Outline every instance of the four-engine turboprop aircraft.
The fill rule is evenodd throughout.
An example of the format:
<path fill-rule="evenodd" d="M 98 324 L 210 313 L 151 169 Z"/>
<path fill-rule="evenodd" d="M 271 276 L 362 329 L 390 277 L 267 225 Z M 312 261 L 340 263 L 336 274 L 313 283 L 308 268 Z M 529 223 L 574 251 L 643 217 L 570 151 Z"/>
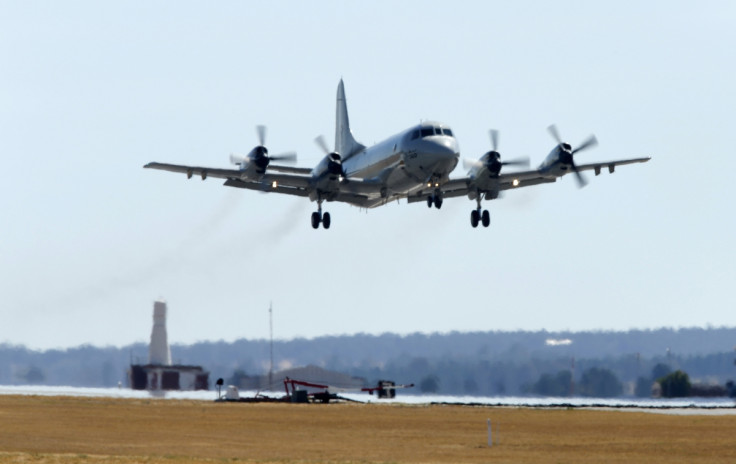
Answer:
<path fill-rule="evenodd" d="M 317 211 L 312 213 L 311 224 L 316 229 L 321 224 L 327 230 L 331 224 L 331 216 L 322 210 L 323 201 L 339 201 L 360 207 L 371 208 L 405 197 L 409 202 L 426 201 L 429 207 L 441 208 L 444 198 L 466 195 L 479 206 L 471 214 L 471 224 L 476 228 L 480 220 L 486 228 L 490 223 L 490 216 L 487 210 L 481 212 L 481 200 L 497 198 L 501 190 L 552 182 L 572 170 L 582 183 L 581 170 L 594 169 L 598 175 L 602 167 L 606 165 L 611 173 L 616 165 L 647 161 L 649 157 L 576 166 L 573 160 L 573 154 L 595 144 L 595 138 L 590 139 L 574 150 L 566 143 L 562 143 L 554 127 L 549 128 L 559 143 L 537 170 L 500 174 L 502 165 L 529 164 L 519 161 L 501 162 L 497 150 L 497 132 L 491 131 L 492 150 L 472 164 L 467 176 L 458 180 L 448 178 L 459 160 L 459 147 L 450 127 L 439 122 L 425 122 L 405 130 L 371 147 L 366 147 L 355 140 L 350 129 L 343 83 L 341 79 L 337 92 L 335 150 L 330 151 L 321 137 L 315 139 L 326 155 L 313 169 L 270 164 L 271 160 L 295 161 L 296 154 L 269 155 L 265 143 L 265 127 L 258 126 L 259 144 L 246 155 L 231 155 L 231 161 L 239 169 L 227 169 L 168 164 L 152 162 L 143 167 L 183 173 L 189 178 L 196 174 L 204 180 L 209 177 L 225 179 L 224 185 L 233 187 L 307 197 L 317 202 Z"/>

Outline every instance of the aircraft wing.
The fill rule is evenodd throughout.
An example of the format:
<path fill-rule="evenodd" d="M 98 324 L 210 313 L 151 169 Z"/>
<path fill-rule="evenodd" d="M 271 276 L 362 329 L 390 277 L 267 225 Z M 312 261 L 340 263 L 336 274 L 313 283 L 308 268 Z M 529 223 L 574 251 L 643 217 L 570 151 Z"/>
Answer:
<path fill-rule="evenodd" d="M 500 191 L 514 189 L 536 185 L 556 182 L 557 176 L 545 174 L 541 171 L 534 169 L 500 174 L 497 178 L 476 179 L 469 177 L 451 179 L 442 185 L 442 194 L 444 198 L 451 198 L 466 195 L 478 189 L 482 191 Z M 594 170 L 597 176 L 606 167 L 612 174 L 616 166 L 645 162 L 650 161 L 650 157 L 637 158 L 591 163 L 576 166 L 579 171 Z M 427 197 L 433 194 L 434 188 L 428 188 L 420 191 L 407 198 L 409 203 L 425 201 Z"/>
<path fill-rule="evenodd" d="M 309 190 L 306 188 L 293 185 L 276 183 L 276 184 L 263 181 L 259 181 L 243 180 L 239 178 L 229 178 L 224 183 L 225 186 L 240 188 L 265 192 L 272 192 L 297 196 L 305 197 L 309 196 Z"/>
<path fill-rule="evenodd" d="M 523 187 L 545 183 L 550 183 L 555 182 L 556 176 L 537 170 L 522 171 L 500 174 L 498 177 L 498 190 L 504 190 Z M 603 168 L 607 168 L 609 172 L 613 173 L 616 166 L 647 162 L 652 158 L 650 157 L 649 157 L 599 162 L 577 165 L 578 171 L 594 170 L 597 176 Z"/>
<path fill-rule="evenodd" d="M 228 169 L 192 166 L 169 164 L 152 162 L 143 167 L 148 168 L 168 171 L 172 172 L 185 173 L 189 176 L 194 175 L 202 175 L 203 172 L 206 177 L 229 178 L 242 176 L 242 172 L 235 169 Z M 267 169 L 271 171 L 301 175 L 308 175 L 312 172 L 312 168 L 305 168 L 277 165 L 269 165 Z"/>
<path fill-rule="evenodd" d="M 194 175 L 200 176 L 203 180 L 209 177 L 226 179 L 223 185 L 233 187 L 265 192 L 271 192 L 310 198 L 315 189 L 311 175 L 312 169 L 281 166 L 269 166 L 268 171 L 257 178 L 245 178 L 241 170 L 169 164 L 152 162 L 145 165 L 144 168 L 154 169 L 186 174 L 190 178 Z M 356 206 L 368 208 L 379 206 L 392 199 L 382 198 L 381 194 L 382 184 L 377 181 L 349 178 L 340 182 L 339 187 L 333 191 L 322 192 L 324 200 L 344 202 Z"/>
<path fill-rule="evenodd" d="M 528 171 L 523 171 L 500 174 L 497 180 L 497 190 L 499 191 L 531 186 L 546 183 L 555 183 L 557 178 L 545 176 L 537 170 L 526 170 Z"/>
<path fill-rule="evenodd" d="M 225 178 L 238 177 L 242 174 L 239 170 L 215 168 L 180 165 L 152 162 L 145 165 L 144 168 L 154 169 L 187 174 L 190 178 L 195 174 L 202 177 L 203 180 L 207 177 Z"/>
<path fill-rule="evenodd" d="M 283 174 L 271 174 L 267 173 L 258 180 L 235 178 L 228 178 L 223 185 L 227 186 L 241 188 L 269 193 L 277 193 L 303 197 L 310 197 L 314 190 L 311 176 L 306 176 Z M 386 203 L 386 199 L 380 197 L 380 186 L 358 179 L 349 179 L 348 182 L 342 181 L 338 191 L 330 192 L 323 192 L 323 198 L 328 201 L 338 201 L 361 207 L 370 208 Z"/>
<path fill-rule="evenodd" d="M 636 158 L 630 159 L 601 162 L 592 163 L 580 165 L 576 165 L 579 171 L 594 170 L 596 175 L 600 174 L 600 173 L 603 168 L 607 168 L 611 174 L 616 166 L 638 163 L 648 162 L 652 157 L 644 157 L 642 158 Z"/>
<path fill-rule="evenodd" d="M 553 177 L 546 177 L 536 170 L 528 170 L 499 175 L 497 178 L 482 179 L 482 182 L 477 179 L 469 177 L 451 179 L 443 184 L 441 188 L 443 198 L 452 198 L 466 195 L 478 189 L 482 191 L 500 191 L 542 184 L 543 183 L 553 183 L 557 180 Z M 434 188 L 425 188 L 407 198 L 409 203 L 421 201 L 426 201 L 426 198 L 434 193 Z"/>
<path fill-rule="evenodd" d="M 312 170 L 311 168 L 305 168 L 286 166 L 269 164 L 267 168 L 269 172 L 270 171 L 274 171 L 278 172 L 294 174 L 307 175 L 311 174 Z"/>

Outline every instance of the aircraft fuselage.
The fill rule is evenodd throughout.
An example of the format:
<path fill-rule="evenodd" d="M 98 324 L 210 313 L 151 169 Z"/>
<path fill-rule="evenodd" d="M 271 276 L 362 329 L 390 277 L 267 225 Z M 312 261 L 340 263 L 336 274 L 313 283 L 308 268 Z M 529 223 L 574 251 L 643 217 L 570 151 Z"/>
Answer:
<path fill-rule="evenodd" d="M 445 125 L 435 122 L 424 122 L 386 139 L 351 156 L 342 162 L 348 177 L 380 182 L 386 188 L 386 196 L 409 195 L 426 187 L 430 184 L 445 182 L 459 161 L 459 146 L 450 129 Z"/>

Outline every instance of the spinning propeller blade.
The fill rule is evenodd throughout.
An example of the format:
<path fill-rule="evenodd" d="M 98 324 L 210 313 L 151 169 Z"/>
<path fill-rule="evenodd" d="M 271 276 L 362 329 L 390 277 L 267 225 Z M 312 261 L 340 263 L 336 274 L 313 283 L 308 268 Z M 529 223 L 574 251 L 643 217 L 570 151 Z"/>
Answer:
<path fill-rule="evenodd" d="M 323 135 L 319 135 L 319 136 L 315 138 L 315 142 L 322 150 L 326 155 L 330 154 L 331 152 L 327 145 Z"/>
<path fill-rule="evenodd" d="M 578 152 L 581 151 L 594 147 L 598 144 L 596 137 L 592 134 L 590 137 L 583 142 L 578 147 L 571 151 L 573 155 Z"/>
<path fill-rule="evenodd" d="M 517 158 L 510 160 L 501 162 L 502 165 L 507 166 L 505 165 L 512 166 L 518 166 L 529 167 L 530 165 L 530 159 L 527 157 L 520 157 L 522 158 Z"/>
<path fill-rule="evenodd" d="M 266 130 L 267 132 L 267 130 L 265 125 L 257 125 L 256 128 L 259 145 L 264 146 L 265 146 Z"/>
<path fill-rule="evenodd" d="M 473 168 L 479 168 L 483 166 L 483 163 L 479 160 L 475 160 L 463 159 L 463 168 L 467 170 L 469 170 Z"/>
<path fill-rule="evenodd" d="M 493 175 L 499 175 L 502 166 L 529 166 L 530 161 L 528 157 L 512 159 L 507 161 L 501 161 L 500 154 L 497 150 L 499 145 L 499 131 L 490 128 L 489 135 L 492 150 L 484 155 L 486 159 L 485 161 L 479 160 L 473 160 L 463 159 L 463 167 L 467 170 L 474 168 L 487 167 Z"/>
<path fill-rule="evenodd" d="M 555 124 L 548 126 L 548 130 L 553 137 L 558 142 L 560 153 L 560 161 L 564 163 L 569 164 L 577 180 L 578 187 L 581 188 L 587 185 L 587 181 L 583 175 L 580 172 L 574 160 L 574 155 L 579 152 L 596 146 L 598 142 L 595 135 L 591 135 L 576 148 L 573 149 L 569 144 L 563 143 Z"/>
<path fill-rule="evenodd" d="M 499 134 L 498 130 L 492 129 L 489 132 L 490 139 L 491 141 L 492 151 L 497 151 Z"/>
<path fill-rule="evenodd" d="M 230 161 L 231 163 L 236 165 L 244 163 L 247 161 L 247 157 L 241 154 L 234 153 L 230 153 Z"/>
<path fill-rule="evenodd" d="M 273 161 L 278 161 L 287 162 L 291 163 L 296 162 L 297 158 L 296 153 L 294 152 L 287 152 L 283 153 L 274 155 L 270 155 L 269 158 Z"/>
<path fill-rule="evenodd" d="M 559 144 L 563 143 L 562 142 L 561 138 L 557 129 L 556 125 L 553 124 L 548 127 L 548 131 L 557 142 Z"/>

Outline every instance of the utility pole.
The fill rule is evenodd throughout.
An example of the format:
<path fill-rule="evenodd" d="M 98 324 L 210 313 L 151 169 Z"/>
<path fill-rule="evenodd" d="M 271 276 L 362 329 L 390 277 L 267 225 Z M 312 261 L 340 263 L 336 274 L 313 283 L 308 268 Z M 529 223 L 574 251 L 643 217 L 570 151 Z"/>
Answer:
<path fill-rule="evenodd" d="M 573 356 L 571 360 L 571 371 L 570 369 L 571 375 L 570 381 L 569 396 L 571 397 L 575 395 L 575 383 L 574 379 L 575 373 L 575 357 Z"/>
<path fill-rule="evenodd" d="M 269 390 L 272 389 L 273 381 L 273 325 L 272 306 L 272 302 L 270 302 L 269 309 L 270 336 L 270 359 L 269 380 L 269 384 L 268 386 Z"/>

